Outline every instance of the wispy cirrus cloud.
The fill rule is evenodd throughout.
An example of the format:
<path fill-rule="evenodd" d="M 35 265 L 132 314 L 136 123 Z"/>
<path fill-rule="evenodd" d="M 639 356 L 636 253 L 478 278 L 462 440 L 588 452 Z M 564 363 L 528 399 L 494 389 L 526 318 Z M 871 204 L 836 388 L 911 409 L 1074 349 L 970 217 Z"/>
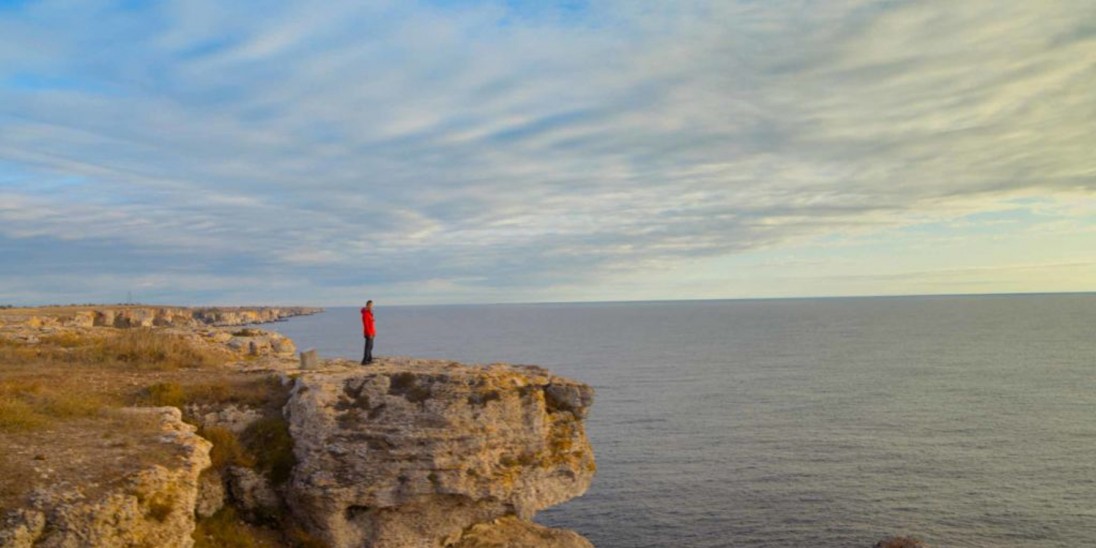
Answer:
<path fill-rule="evenodd" d="M 142 275 L 170 281 L 151 295 L 161 300 L 346 301 L 368 291 L 402 300 L 510 300 L 588 298 L 639 270 L 651 273 L 624 298 L 780 294 L 783 289 L 706 283 L 691 292 L 673 280 L 690 263 L 716 281 L 739 258 L 840 238 L 887 238 L 902 227 L 940 224 L 989 212 L 1090 199 L 1096 187 L 1091 126 L 1096 128 L 1096 33 L 1087 24 L 1096 14 L 1089 1 L 1047 2 L 829 2 L 805 7 L 794 2 L 576 3 L 331 2 L 316 6 L 189 1 L 146 4 L 35 2 L 0 9 L 0 243 L 23 261 L 0 269 L 4 287 L 61 263 L 81 266 L 75 276 L 104 272 L 133 275 L 43 288 L 0 291 L 0 300 L 111 299 Z M 1032 213 L 1016 231 L 1063 221 L 1085 234 L 1046 265 L 1092 258 L 1091 216 L 1059 207 L 1053 219 Z M 910 273 L 943 268 L 928 263 L 910 266 Z M 226 290 L 236 278 L 247 290 Z M 892 262 L 877 251 L 876 265 Z"/>

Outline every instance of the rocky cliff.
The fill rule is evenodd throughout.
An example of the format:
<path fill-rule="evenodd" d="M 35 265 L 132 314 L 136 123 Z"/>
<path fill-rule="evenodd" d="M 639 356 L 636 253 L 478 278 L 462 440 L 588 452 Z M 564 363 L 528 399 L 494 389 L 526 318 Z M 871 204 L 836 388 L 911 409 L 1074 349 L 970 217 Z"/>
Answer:
<path fill-rule="evenodd" d="M 589 543 L 571 531 L 537 535 L 537 528 L 548 531 L 527 521 L 539 510 L 585 493 L 595 472 L 594 456 L 581 422 L 592 402 L 592 388 L 537 368 L 505 366 L 471 367 L 446 362 L 403 360 L 385 362 L 376 367 L 304 374 L 298 378 L 287 408 L 297 461 L 288 490 L 289 506 L 304 525 L 332 546 L 495 546 L 484 539 L 521 533 L 540 539 L 540 546 L 583 546 Z"/>
<path fill-rule="evenodd" d="M 205 546 L 221 545 L 237 533 L 297 545 L 348 547 L 458 546 L 463 548 L 511 546 L 587 547 L 591 544 L 575 532 L 545 528 L 530 521 L 537 511 L 585 493 L 592 479 L 596 463 L 582 423 L 594 398 L 592 388 L 533 366 L 463 365 L 451 362 L 382 358 L 368 368 L 346 360 L 317 360 L 302 370 L 290 339 L 255 328 L 211 327 L 204 322 L 257 318 L 238 312 L 201 315 L 190 309 L 128 309 L 53 310 L 51 315 L 16 313 L 35 320 L 0 324 L 0 480 L 0 546 L 191 546 L 192 534 Z M 169 406 L 123 412 L 103 404 L 119 400 Z M 118 327 L 149 324 L 154 327 L 137 331 Z"/>

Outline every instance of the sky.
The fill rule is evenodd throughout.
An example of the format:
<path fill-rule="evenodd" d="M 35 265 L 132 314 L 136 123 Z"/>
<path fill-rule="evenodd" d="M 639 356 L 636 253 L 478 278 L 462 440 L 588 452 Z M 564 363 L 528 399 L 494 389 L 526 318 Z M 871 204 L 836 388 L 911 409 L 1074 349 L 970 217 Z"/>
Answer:
<path fill-rule="evenodd" d="M 868 1 L 864 0 L 347 1 L 303 2 L 207 1 L 0 0 L 0 303 L 355 304 L 370 298 L 381 304 L 535 302 L 1096 291 L 1096 2 L 1089 0 Z"/>

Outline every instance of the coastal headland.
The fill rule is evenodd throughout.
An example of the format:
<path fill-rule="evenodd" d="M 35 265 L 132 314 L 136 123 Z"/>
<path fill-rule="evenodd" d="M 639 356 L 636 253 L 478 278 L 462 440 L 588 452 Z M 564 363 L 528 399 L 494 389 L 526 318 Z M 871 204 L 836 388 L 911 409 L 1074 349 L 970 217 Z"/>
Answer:
<path fill-rule="evenodd" d="M 591 546 L 575 532 L 544 527 L 531 521 L 536 512 L 585 493 L 597 468 L 583 422 L 594 399 L 591 387 L 533 366 L 481 365 L 387 357 L 366 368 L 348 360 L 300 360 L 290 339 L 252 325 L 320 310 L 294 307 L 205 308 L 118 305 L 0 309 L 0 445 L 7 448 L 0 456 L 0 547 L 61 546 L 457 546 Z"/>

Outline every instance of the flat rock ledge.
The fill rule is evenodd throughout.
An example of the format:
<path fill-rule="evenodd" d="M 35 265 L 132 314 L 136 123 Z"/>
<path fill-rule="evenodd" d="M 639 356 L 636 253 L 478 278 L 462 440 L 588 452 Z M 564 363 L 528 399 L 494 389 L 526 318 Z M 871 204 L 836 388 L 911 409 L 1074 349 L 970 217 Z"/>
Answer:
<path fill-rule="evenodd" d="M 593 388 L 531 366 L 467 366 L 449 362 L 388 358 L 373 366 L 306 371 L 297 377 L 286 411 L 298 461 L 287 489 L 288 504 L 300 522 L 332 547 L 505 546 L 527 545 L 523 539 L 538 539 L 537 546 L 585 547 L 591 544 L 575 532 L 547 529 L 529 521 L 536 512 L 585 493 L 597 468 L 582 422 L 593 400 Z"/>
<path fill-rule="evenodd" d="M 209 452 L 212 444 L 194 433 L 195 428 L 183 422 L 179 409 L 173 407 L 129 408 L 123 412 L 139 415 L 148 415 L 159 421 L 162 434 L 158 441 L 174 447 L 176 453 L 171 466 L 153 465 L 132 475 L 121 486 L 93 499 L 85 498 L 79 489 L 59 487 L 33 493 L 31 507 L 11 512 L 0 525 L 0 548 L 60 548 L 94 546 L 128 546 L 191 547 L 194 542 L 191 536 L 195 526 L 194 509 L 198 491 L 198 475 L 210 465 Z"/>

